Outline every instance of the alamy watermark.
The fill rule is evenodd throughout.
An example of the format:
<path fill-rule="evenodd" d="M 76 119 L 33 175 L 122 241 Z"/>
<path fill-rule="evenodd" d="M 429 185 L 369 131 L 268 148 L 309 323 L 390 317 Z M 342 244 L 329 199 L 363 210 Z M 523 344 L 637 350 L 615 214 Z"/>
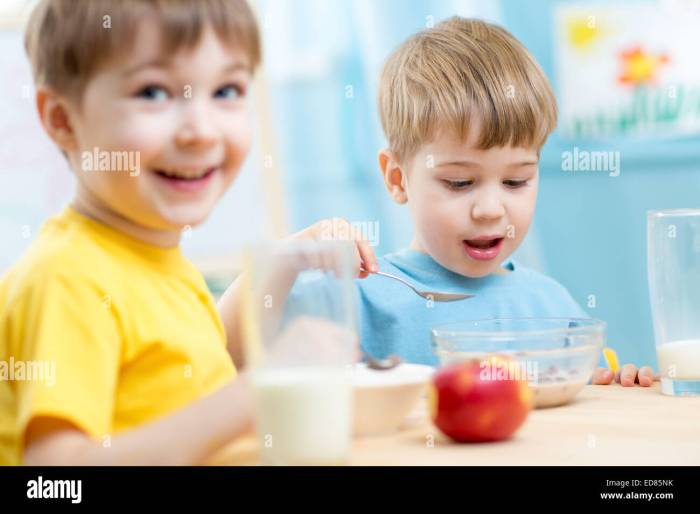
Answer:
<path fill-rule="evenodd" d="M 29 480 L 27 483 L 27 498 L 32 499 L 68 499 L 74 504 L 79 504 L 82 500 L 82 482 L 80 479 L 64 480 L 44 479 L 41 475 L 35 480 Z"/>
<path fill-rule="evenodd" d="M 81 169 L 85 172 L 94 172 L 98 171 L 103 172 L 128 172 L 130 176 L 134 177 L 140 175 L 140 152 L 132 151 L 110 151 L 100 150 L 96 147 L 91 151 L 84 151 L 81 155 Z"/>
<path fill-rule="evenodd" d="M 0 381 L 22 381 L 41 382 L 50 387 L 54 386 L 56 382 L 56 363 L 52 361 L 33 361 L 15 360 L 14 356 L 10 356 L 8 361 L 0 360 Z"/>
<path fill-rule="evenodd" d="M 378 246 L 380 243 L 380 230 L 379 221 L 358 221 L 348 222 L 340 218 L 336 218 L 331 220 L 323 220 L 321 227 L 321 240 L 334 240 L 353 241 L 359 239 L 360 237 L 368 242 L 370 246 Z"/>
<path fill-rule="evenodd" d="M 480 361 L 480 379 L 485 381 L 508 380 L 522 380 L 530 382 L 537 382 L 539 374 L 538 371 L 538 362 L 529 360 L 508 360 L 493 358 L 488 358 Z"/>
<path fill-rule="evenodd" d="M 620 175 L 621 171 L 621 159 L 619 151 L 597 151 L 581 150 L 577 147 L 573 147 L 573 151 L 568 151 L 562 152 L 561 159 L 561 170 L 575 172 L 581 171 L 592 172 L 608 172 L 610 177 L 616 177 Z"/>

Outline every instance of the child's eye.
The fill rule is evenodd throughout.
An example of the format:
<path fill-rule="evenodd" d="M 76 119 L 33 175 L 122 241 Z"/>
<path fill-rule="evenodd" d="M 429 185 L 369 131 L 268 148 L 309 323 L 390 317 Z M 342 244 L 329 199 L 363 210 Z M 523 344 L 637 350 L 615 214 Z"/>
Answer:
<path fill-rule="evenodd" d="M 462 190 L 467 188 L 472 185 L 473 185 L 474 181 L 472 180 L 460 181 L 456 181 L 444 180 L 444 182 L 449 189 L 454 190 Z"/>
<path fill-rule="evenodd" d="M 526 186 L 528 182 L 527 180 L 505 180 L 504 179 L 503 184 L 510 188 L 520 188 Z"/>
<path fill-rule="evenodd" d="M 218 89 L 215 93 L 215 97 L 219 98 L 228 99 L 236 99 L 245 96 L 245 90 L 241 87 L 235 84 L 229 84 Z"/>
<path fill-rule="evenodd" d="M 169 94 L 166 89 L 161 86 L 153 85 L 149 85 L 139 90 L 136 96 L 145 99 L 159 101 L 168 100 Z"/>

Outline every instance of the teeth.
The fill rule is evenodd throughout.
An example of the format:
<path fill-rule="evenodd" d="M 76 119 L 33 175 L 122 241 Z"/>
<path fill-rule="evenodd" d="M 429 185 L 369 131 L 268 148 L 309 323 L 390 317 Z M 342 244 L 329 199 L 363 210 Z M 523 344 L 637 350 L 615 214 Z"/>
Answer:
<path fill-rule="evenodd" d="M 189 171 L 170 169 L 159 169 L 158 171 L 166 176 L 171 178 L 175 178 L 187 180 L 192 180 L 200 178 L 204 176 L 213 167 L 208 167 L 203 169 L 195 171 Z"/>

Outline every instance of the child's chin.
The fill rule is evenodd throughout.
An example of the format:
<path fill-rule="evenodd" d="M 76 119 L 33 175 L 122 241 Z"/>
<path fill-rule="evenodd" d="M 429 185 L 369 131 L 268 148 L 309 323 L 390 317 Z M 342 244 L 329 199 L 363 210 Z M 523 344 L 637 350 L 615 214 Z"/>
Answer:
<path fill-rule="evenodd" d="M 195 208 L 190 207 L 186 208 L 180 208 L 168 209 L 164 212 L 161 212 L 161 216 L 166 225 L 175 229 L 186 229 L 189 227 L 194 227 L 203 223 L 208 217 L 211 211 L 211 208 Z"/>
<path fill-rule="evenodd" d="M 499 270 L 500 262 L 494 262 L 484 261 L 480 263 L 471 263 L 461 266 L 461 270 L 456 272 L 460 274 L 472 278 L 482 278 L 497 272 Z"/>
<path fill-rule="evenodd" d="M 463 258 L 458 258 L 441 260 L 433 255 L 433 258 L 445 268 L 456 274 L 471 278 L 481 278 L 492 274 L 497 268 L 496 263 L 479 263 L 478 261 L 468 262 Z"/>
<path fill-rule="evenodd" d="M 485 271 L 481 270 L 467 269 L 460 273 L 464 276 L 471 278 L 482 278 L 487 276 L 493 273 L 495 271 L 491 270 Z"/>

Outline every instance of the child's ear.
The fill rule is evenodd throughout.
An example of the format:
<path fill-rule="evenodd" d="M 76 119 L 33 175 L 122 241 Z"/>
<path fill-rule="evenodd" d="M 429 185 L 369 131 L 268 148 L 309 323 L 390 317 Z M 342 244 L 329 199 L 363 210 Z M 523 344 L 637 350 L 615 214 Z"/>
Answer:
<path fill-rule="evenodd" d="M 392 152 L 387 149 L 380 150 L 378 157 L 380 169 L 384 180 L 385 186 L 392 197 L 397 203 L 402 204 L 406 203 L 408 199 L 406 189 L 405 171 L 402 169 L 401 165 L 395 157 Z"/>
<path fill-rule="evenodd" d="M 78 146 L 73 128 L 70 119 L 70 113 L 67 102 L 50 89 L 41 87 L 37 89 L 36 98 L 36 103 L 37 109 L 42 125 L 49 136 L 64 152 L 68 152 L 76 150 Z"/>

